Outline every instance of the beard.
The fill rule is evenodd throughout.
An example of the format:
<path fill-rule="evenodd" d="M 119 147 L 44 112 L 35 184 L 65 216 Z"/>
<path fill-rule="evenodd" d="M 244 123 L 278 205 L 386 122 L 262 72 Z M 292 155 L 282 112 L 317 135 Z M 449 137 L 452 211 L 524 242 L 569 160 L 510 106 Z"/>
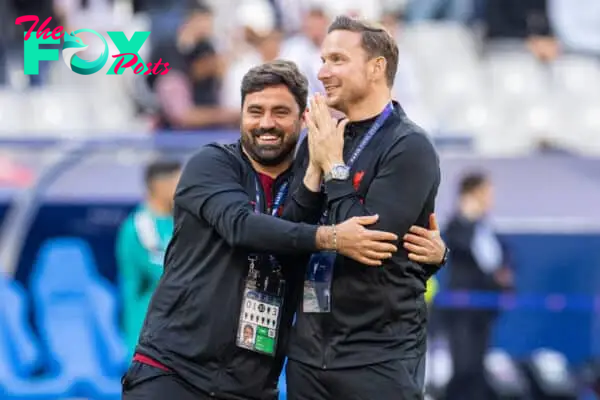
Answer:
<path fill-rule="evenodd" d="M 275 128 L 270 129 L 255 129 L 247 133 L 243 133 L 241 139 L 243 147 L 252 159 L 261 165 L 266 166 L 277 166 L 291 157 L 295 149 L 298 139 L 299 134 L 295 133 L 287 136 L 284 132 Z M 259 143 L 259 137 L 266 134 L 277 137 L 276 143 Z"/>

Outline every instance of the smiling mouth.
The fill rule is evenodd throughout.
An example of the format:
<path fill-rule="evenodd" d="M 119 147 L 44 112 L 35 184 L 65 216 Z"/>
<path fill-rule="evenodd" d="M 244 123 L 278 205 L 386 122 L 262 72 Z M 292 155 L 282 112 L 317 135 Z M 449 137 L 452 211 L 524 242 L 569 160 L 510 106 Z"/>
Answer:
<path fill-rule="evenodd" d="M 282 139 L 281 136 L 273 134 L 267 133 L 256 136 L 256 139 L 259 144 L 277 144 L 281 143 Z"/>

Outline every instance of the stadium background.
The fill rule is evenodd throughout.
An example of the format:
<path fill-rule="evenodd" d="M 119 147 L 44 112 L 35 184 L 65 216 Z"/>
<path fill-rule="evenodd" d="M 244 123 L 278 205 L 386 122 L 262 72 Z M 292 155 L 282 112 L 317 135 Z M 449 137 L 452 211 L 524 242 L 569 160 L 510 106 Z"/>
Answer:
<path fill-rule="evenodd" d="M 399 39 L 400 63 L 394 94 L 414 120 L 426 128 L 441 153 L 443 181 L 439 196 L 438 216 L 443 225 L 454 208 L 457 181 L 463 173 L 474 169 L 488 171 L 496 188 L 495 224 L 508 245 L 517 276 L 514 297 L 502 299 L 444 292 L 444 270 L 438 274 L 439 288 L 433 307 L 500 307 L 502 314 L 496 327 L 490 357 L 490 372 L 498 381 L 518 379 L 503 354 L 520 365 L 542 348 L 559 352 L 572 376 L 580 398 L 594 399 L 588 384 L 591 361 L 600 357 L 600 145 L 600 7 L 597 0 L 500 1 L 482 0 L 353 1 L 349 0 L 216 0 L 208 2 L 214 15 L 202 21 L 221 63 L 219 96 L 211 106 L 236 109 L 238 76 L 268 53 L 295 59 L 312 78 L 319 55 L 306 46 L 305 28 L 315 30 L 331 15 L 350 13 L 384 21 Z M 0 264 L 6 272 L 0 287 L 0 399 L 19 393 L 27 398 L 118 398 L 119 376 L 128 360 L 121 340 L 114 251 L 116 231 L 127 215 L 143 198 L 142 168 L 156 157 L 186 157 L 205 142 L 235 140 L 239 134 L 233 127 L 191 127 L 183 131 L 156 130 L 157 99 L 147 81 L 129 71 L 114 77 L 99 73 L 85 77 L 69 71 L 62 61 L 46 63 L 39 76 L 25 77 L 22 66 L 22 30 L 14 33 L 14 18 L 24 9 L 44 20 L 49 15 L 60 16 L 68 29 L 89 28 L 99 31 L 153 31 L 139 55 L 150 62 L 153 46 L 173 38 L 186 15 L 180 1 L 78 0 L 2 2 L 0 11 Z M 443 386 L 450 373 L 443 337 L 431 336 L 428 382 Z M 95 38 L 83 35 L 90 48 L 80 56 L 95 60 Z M 544 362 L 559 378 L 562 364 L 560 356 Z M 244 41 L 249 37 L 268 38 L 268 49 Z M 319 90 L 318 84 L 311 80 L 311 90 Z"/>

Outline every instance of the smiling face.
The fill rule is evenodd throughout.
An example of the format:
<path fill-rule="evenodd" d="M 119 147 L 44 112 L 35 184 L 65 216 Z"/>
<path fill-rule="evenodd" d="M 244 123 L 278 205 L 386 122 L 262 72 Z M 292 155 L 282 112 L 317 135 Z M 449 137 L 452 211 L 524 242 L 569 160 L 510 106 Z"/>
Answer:
<path fill-rule="evenodd" d="M 299 138 L 302 122 L 300 109 L 293 95 L 285 85 L 280 84 L 267 87 L 262 90 L 247 94 L 244 100 L 241 126 L 243 147 L 249 156 L 258 163 L 265 166 L 274 166 L 280 164 L 292 156 Z"/>
<path fill-rule="evenodd" d="M 361 45 L 362 37 L 361 33 L 344 30 L 337 30 L 328 34 L 323 43 L 321 53 L 323 64 L 319 72 L 318 77 L 323 84 L 325 88 L 328 105 L 345 113 L 347 106 L 360 100 L 365 97 L 369 90 L 369 76 L 368 69 L 369 61 L 366 53 Z"/>

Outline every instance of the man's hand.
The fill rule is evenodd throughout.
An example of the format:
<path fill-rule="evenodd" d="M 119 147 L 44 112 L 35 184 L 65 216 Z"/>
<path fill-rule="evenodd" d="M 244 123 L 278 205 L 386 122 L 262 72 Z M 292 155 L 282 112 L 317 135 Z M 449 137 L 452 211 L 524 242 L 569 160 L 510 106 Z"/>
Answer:
<path fill-rule="evenodd" d="M 311 162 L 319 166 L 324 172 L 328 172 L 334 164 L 344 164 L 343 156 L 344 132 L 347 120 L 343 120 L 338 124 L 336 120 L 332 117 L 329 109 L 324 99 L 321 95 L 317 94 L 310 101 L 311 106 L 306 118 L 306 122 L 308 129 L 309 151 Z"/>
<path fill-rule="evenodd" d="M 431 214 L 429 220 L 429 230 L 418 226 L 412 226 L 407 234 L 403 237 L 404 241 L 404 248 L 409 252 L 408 256 L 410 260 L 423 264 L 440 265 L 443 260 L 446 247 L 441 237 L 435 214 Z"/>
<path fill-rule="evenodd" d="M 337 252 L 356 261 L 369 266 L 381 266 L 384 260 L 391 258 L 393 253 L 397 252 L 397 247 L 391 243 L 399 239 L 396 235 L 388 232 L 366 229 L 365 226 L 374 224 L 378 220 L 378 216 L 365 216 L 361 217 L 354 217 L 347 220 L 335 227 L 335 241 L 333 238 L 333 227 L 325 226 L 320 226 L 317 235 L 317 244 L 320 249 L 327 250 L 337 250 Z"/>

